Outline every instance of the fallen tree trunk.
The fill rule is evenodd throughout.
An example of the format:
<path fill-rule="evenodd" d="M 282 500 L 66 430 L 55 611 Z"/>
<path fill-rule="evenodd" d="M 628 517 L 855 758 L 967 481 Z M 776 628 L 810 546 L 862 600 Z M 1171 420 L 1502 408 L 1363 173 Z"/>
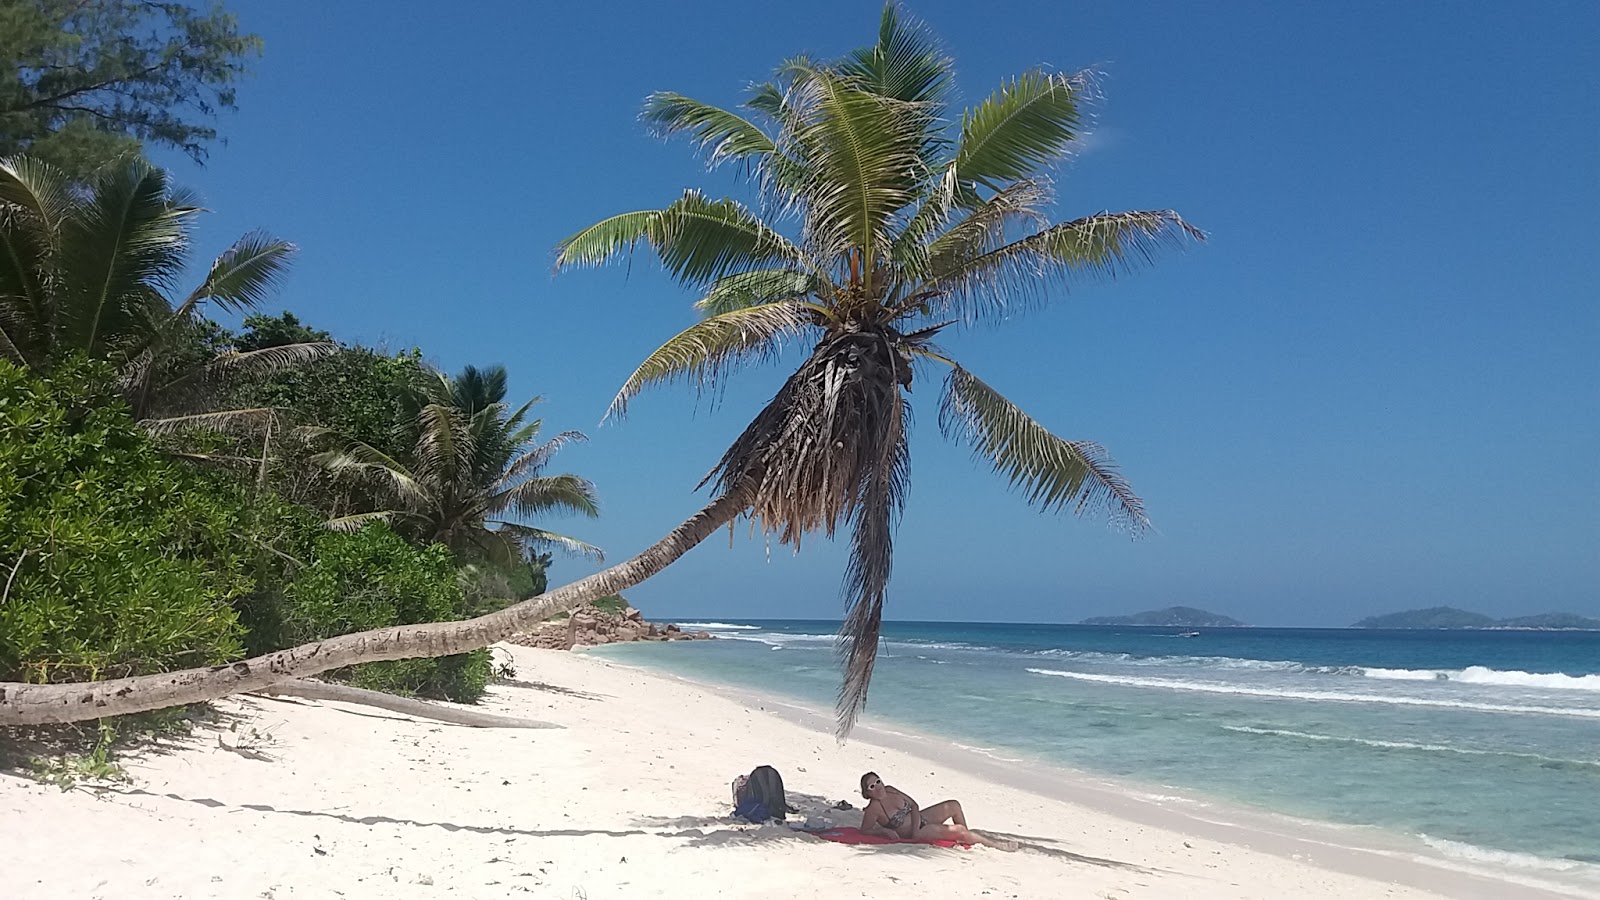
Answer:
<path fill-rule="evenodd" d="M 255 693 L 270 696 L 282 696 L 318 700 L 328 700 L 362 705 L 423 719 L 473 727 L 493 728 L 556 729 L 561 725 L 446 706 L 422 700 L 339 684 L 300 679 L 272 685 Z"/>
<path fill-rule="evenodd" d="M 389 627 L 331 638 L 226 665 L 94 682 L 59 684 L 0 683 L 0 727 L 75 722 L 210 701 L 233 694 L 259 691 L 274 685 L 357 664 L 397 659 L 446 656 L 483 648 L 583 602 L 619 592 L 654 575 L 746 509 L 749 501 L 741 492 L 720 496 L 655 544 L 628 561 L 503 610 L 470 620 Z"/>

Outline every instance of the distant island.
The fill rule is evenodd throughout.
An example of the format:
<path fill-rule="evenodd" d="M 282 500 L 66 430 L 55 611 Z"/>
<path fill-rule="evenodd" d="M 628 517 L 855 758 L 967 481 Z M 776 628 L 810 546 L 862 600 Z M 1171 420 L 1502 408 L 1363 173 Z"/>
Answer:
<path fill-rule="evenodd" d="M 1238 627 L 1246 624 L 1234 619 L 1192 607 L 1176 606 L 1164 609 L 1147 611 L 1125 616 L 1106 616 L 1087 618 L 1080 624 L 1093 625 L 1119 625 L 1185 627 Z"/>
<path fill-rule="evenodd" d="M 1567 613 L 1558 612 L 1502 619 L 1445 606 L 1441 606 L 1365 618 L 1355 623 L 1353 627 L 1381 629 L 1537 629 L 1560 630 L 1600 630 L 1600 620 Z"/>

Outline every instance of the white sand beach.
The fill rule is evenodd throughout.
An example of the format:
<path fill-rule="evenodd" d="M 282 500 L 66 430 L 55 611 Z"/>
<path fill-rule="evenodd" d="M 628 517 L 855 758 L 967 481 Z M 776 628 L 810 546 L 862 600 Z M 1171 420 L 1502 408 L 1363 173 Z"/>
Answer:
<path fill-rule="evenodd" d="M 478 729 L 412 719 L 363 706 L 253 697 L 223 701 L 221 724 L 127 762 L 132 783 L 67 790 L 9 775 L 0 777 L 1 897 L 22 900 L 70 898 L 415 898 L 876 897 L 1293 898 L 1582 897 L 1584 892 L 1417 858 L 1403 848 L 1361 847 L 1343 830 L 1231 813 L 1174 798 L 1146 798 L 1119 787 L 1057 771 L 1041 772 L 915 735 L 863 727 L 842 746 L 828 732 L 825 714 L 616 664 L 592 655 L 501 646 L 518 668 L 517 683 L 494 686 L 484 708 L 562 726 L 551 730 Z M 926 803 L 961 799 L 973 827 L 1020 840 L 1020 852 L 914 846 L 861 847 L 833 844 L 779 825 L 751 826 L 730 819 L 729 781 L 761 763 L 778 767 L 800 813 L 855 826 L 860 814 L 826 809 L 841 798 L 860 808 L 856 778 L 870 768 Z"/>

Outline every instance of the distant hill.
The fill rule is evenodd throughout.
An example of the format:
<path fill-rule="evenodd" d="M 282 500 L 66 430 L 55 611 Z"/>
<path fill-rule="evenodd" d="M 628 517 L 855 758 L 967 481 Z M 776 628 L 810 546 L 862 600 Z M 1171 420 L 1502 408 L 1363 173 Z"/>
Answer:
<path fill-rule="evenodd" d="M 1600 619 L 1590 618 L 1570 613 L 1554 612 L 1543 614 L 1503 619 L 1498 623 L 1498 627 L 1517 628 L 1564 629 L 1577 629 L 1600 630 Z"/>
<path fill-rule="evenodd" d="M 1110 616 L 1094 617 L 1083 620 L 1082 624 L 1093 625 L 1115 625 L 1197 627 L 1225 627 L 1242 626 L 1246 623 L 1227 617 L 1192 607 L 1175 606 L 1166 609 L 1147 611 L 1125 616 Z"/>
<path fill-rule="evenodd" d="M 1511 628 L 1568 629 L 1600 629 L 1600 621 L 1568 613 L 1551 613 L 1497 620 L 1485 615 L 1442 606 L 1366 618 L 1356 622 L 1353 627 L 1387 629 L 1478 629 Z"/>

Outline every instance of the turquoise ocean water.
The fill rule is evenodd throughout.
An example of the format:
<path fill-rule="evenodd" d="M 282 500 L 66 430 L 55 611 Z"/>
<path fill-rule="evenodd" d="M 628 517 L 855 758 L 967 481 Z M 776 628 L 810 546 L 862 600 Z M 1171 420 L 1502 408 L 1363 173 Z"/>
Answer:
<path fill-rule="evenodd" d="M 1187 638 L 1177 629 L 1088 626 L 887 622 L 868 706 L 870 718 L 944 736 L 996 756 L 1048 763 L 1286 814 L 1416 835 L 1447 855 L 1600 878 L 1600 632 L 1466 631 L 1395 631 L 1255 628 L 1205 629 Z M 702 624 L 722 641 L 621 644 L 602 651 L 619 660 L 829 706 L 839 681 L 832 653 L 832 621 L 726 620 Z"/>

